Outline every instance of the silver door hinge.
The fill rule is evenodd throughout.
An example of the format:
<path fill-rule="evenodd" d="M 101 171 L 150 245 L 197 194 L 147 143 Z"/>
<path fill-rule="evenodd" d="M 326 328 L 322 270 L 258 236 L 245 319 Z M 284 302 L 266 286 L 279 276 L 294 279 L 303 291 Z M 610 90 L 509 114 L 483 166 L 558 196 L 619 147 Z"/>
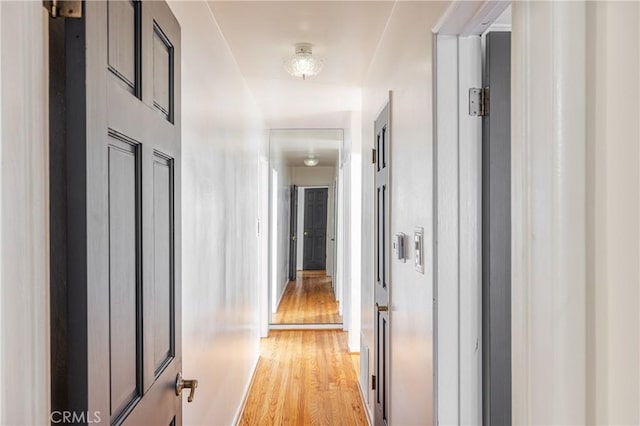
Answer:
<path fill-rule="evenodd" d="M 469 116 L 484 116 L 488 115 L 489 111 L 489 87 L 482 88 L 469 88 Z"/>
<path fill-rule="evenodd" d="M 372 149 L 372 164 L 375 164 L 376 162 L 376 149 Z"/>
<path fill-rule="evenodd" d="M 377 376 L 373 375 L 371 377 L 372 382 L 371 380 L 372 386 L 372 390 L 375 390 L 376 388 L 376 377 Z"/>
<path fill-rule="evenodd" d="M 51 17 L 54 18 L 62 17 L 63 18 L 82 18 L 82 0 L 43 0 L 43 6 L 48 10 Z"/>

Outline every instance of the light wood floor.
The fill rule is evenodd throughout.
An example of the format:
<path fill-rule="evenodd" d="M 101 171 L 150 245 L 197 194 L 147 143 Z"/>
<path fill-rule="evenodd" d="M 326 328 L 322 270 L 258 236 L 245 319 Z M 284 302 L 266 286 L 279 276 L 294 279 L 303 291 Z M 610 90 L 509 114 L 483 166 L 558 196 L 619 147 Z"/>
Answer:
<path fill-rule="evenodd" d="M 298 271 L 296 280 L 289 282 L 277 311 L 273 317 L 273 322 L 277 324 L 305 324 L 316 323 L 329 324 L 342 323 L 342 318 L 338 313 L 338 306 L 332 286 L 332 278 L 327 276 L 325 271 Z"/>
<path fill-rule="evenodd" d="M 261 341 L 261 356 L 239 425 L 248 426 L 294 425 L 367 425 L 366 416 L 359 393 L 353 356 L 348 352 L 347 333 L 339 330 L 284 330 L 270 332 L 270 337 Z"/>

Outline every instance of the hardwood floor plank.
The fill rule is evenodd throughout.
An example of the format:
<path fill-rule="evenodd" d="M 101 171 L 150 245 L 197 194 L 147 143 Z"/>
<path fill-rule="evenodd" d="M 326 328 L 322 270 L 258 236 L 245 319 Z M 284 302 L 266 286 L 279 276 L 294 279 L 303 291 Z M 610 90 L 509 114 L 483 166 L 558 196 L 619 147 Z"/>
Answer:
<path fill-rule="evenodd" d="M 353 367 L 353 356 L 348 352 L 347 333 L 337 330 L 284 330 L 271 332 L 269 338 L 262 339 L 261 348 L 261 356 L 256 373 L 239 425 L 248 426 L 291 425 L 367 425 L 366 416 L 358 390 L 356 372 Z"/>
<path fill-rule="evenodd" d="M 332 278 L 326 275 L 325 271 L 298 271 L 297 280 L 289 282 L 277 311 L 273 316 L 273 323 L 278 324 L 309 324 L 313 323 L 328 324 L 337 324 L 342 323 L 342 318 L 339 314 L 339 308 L 332 285 Z"/>

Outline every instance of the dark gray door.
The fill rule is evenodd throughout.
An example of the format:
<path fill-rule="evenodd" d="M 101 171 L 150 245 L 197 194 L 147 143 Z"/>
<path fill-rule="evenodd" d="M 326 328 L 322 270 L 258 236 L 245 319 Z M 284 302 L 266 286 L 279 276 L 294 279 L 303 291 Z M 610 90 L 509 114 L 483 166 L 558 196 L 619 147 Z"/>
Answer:
<path fill-rule="evenodd" d="M 482 169 L 482 268 L 483 272 L 482 297 L 483 323 L 483 416 L 485 425 L 511 425 L 511 271 L 510 160 L 510 32 L 492 32 L 486 35 L 484 86 L 489 88 L 489 112 L 483 118 Z"/>
<path fill-rule="evenodd" d="M 374 361 L 375 365 L 375 426 L 387 425 L 389 416 L 390 352 L 389 342 L 390 318 L 389 312 L 390 292 L 390 184 L 390 135 L 389 116 L 390 108 L 388 103 L 375 121 L 375 144 L 376 148 L 375 181 L 376 206 L 375 222 L 376 226 L 375 245 L 376 252 L 374 297 L 375 303 L 375 321 L 374 325 L 375 343 Z"/>
<path fill-rule="evenodd" d="M 290 191 L 291 191 L 290 208 L 290 226 L 289 265 L 289 280 L 296 280 L 297 262 L 297 225 L 298 189 L 296 185 L 292 185 Z"/>
<path fill-rule="evenodd" d="M 305 193 L 304 218 L 303 270 L 325 270 L 326 266 L 326 242 L 327 220 L 327 212 L 328 188 L 306 188 Z"/>
<path fill-rule="evenodd" d="M 52 97 L 65 107 L 64 126 L 52 135 L 52 154 L 64 152 L 62 163 L 52 163 L 52 193 L 65 196 L 65 206 L 52 211 L 52 218 L 66 225 L 66 242 L 59 238 L 53 250 L 64 252 L 55 259 L 65 262 L 65 275 L 57 276 L 52 288 L 61 304 L 52 305 L 53 313 L 65 329 L 61 336 L 52 330 L 59 345 L 51 350 L 59 368 L 53 372 L 52 383 L 55 392 L 66 395 L 55 400 L 57 408 L 89 414 L 88 421 L 100 417 L 103 424 L 166 425 L 182 424 L 181 398 L 176 395 L 176 379 L 181 369 L 180 142 L 180 26 L 164 1 L 84 1 L 83 18 L 52 22 L 52 57 L 63 58 L 64 69 L 56 74 L 60 80 L 51 83 L 59 90 Z"/>

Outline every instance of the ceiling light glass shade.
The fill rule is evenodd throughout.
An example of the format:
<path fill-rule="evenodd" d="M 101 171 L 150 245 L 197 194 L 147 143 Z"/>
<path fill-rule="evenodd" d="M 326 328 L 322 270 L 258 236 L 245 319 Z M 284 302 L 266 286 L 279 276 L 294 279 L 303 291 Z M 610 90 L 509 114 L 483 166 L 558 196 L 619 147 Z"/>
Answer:
<path fill-rule="evenodd" d="M 324 62 L 322 58 L 312 55 L 312 45 L 307 43 L 300 43 L 295 45 L 295 54 L 284 58 L 283 63 L 286 70 L 289 74 L 295 77 L 300 77 L 304 80 L 308 77 L 316 75 L 321 71 Z"/>
<path fill-rule="evenodd" d="M 311 157 L 309 158 L 304 159 L 304 164 L 307 166 L 311 167 L 316 166 L 319 162 L 319 160 L 317 158 Z"/>

